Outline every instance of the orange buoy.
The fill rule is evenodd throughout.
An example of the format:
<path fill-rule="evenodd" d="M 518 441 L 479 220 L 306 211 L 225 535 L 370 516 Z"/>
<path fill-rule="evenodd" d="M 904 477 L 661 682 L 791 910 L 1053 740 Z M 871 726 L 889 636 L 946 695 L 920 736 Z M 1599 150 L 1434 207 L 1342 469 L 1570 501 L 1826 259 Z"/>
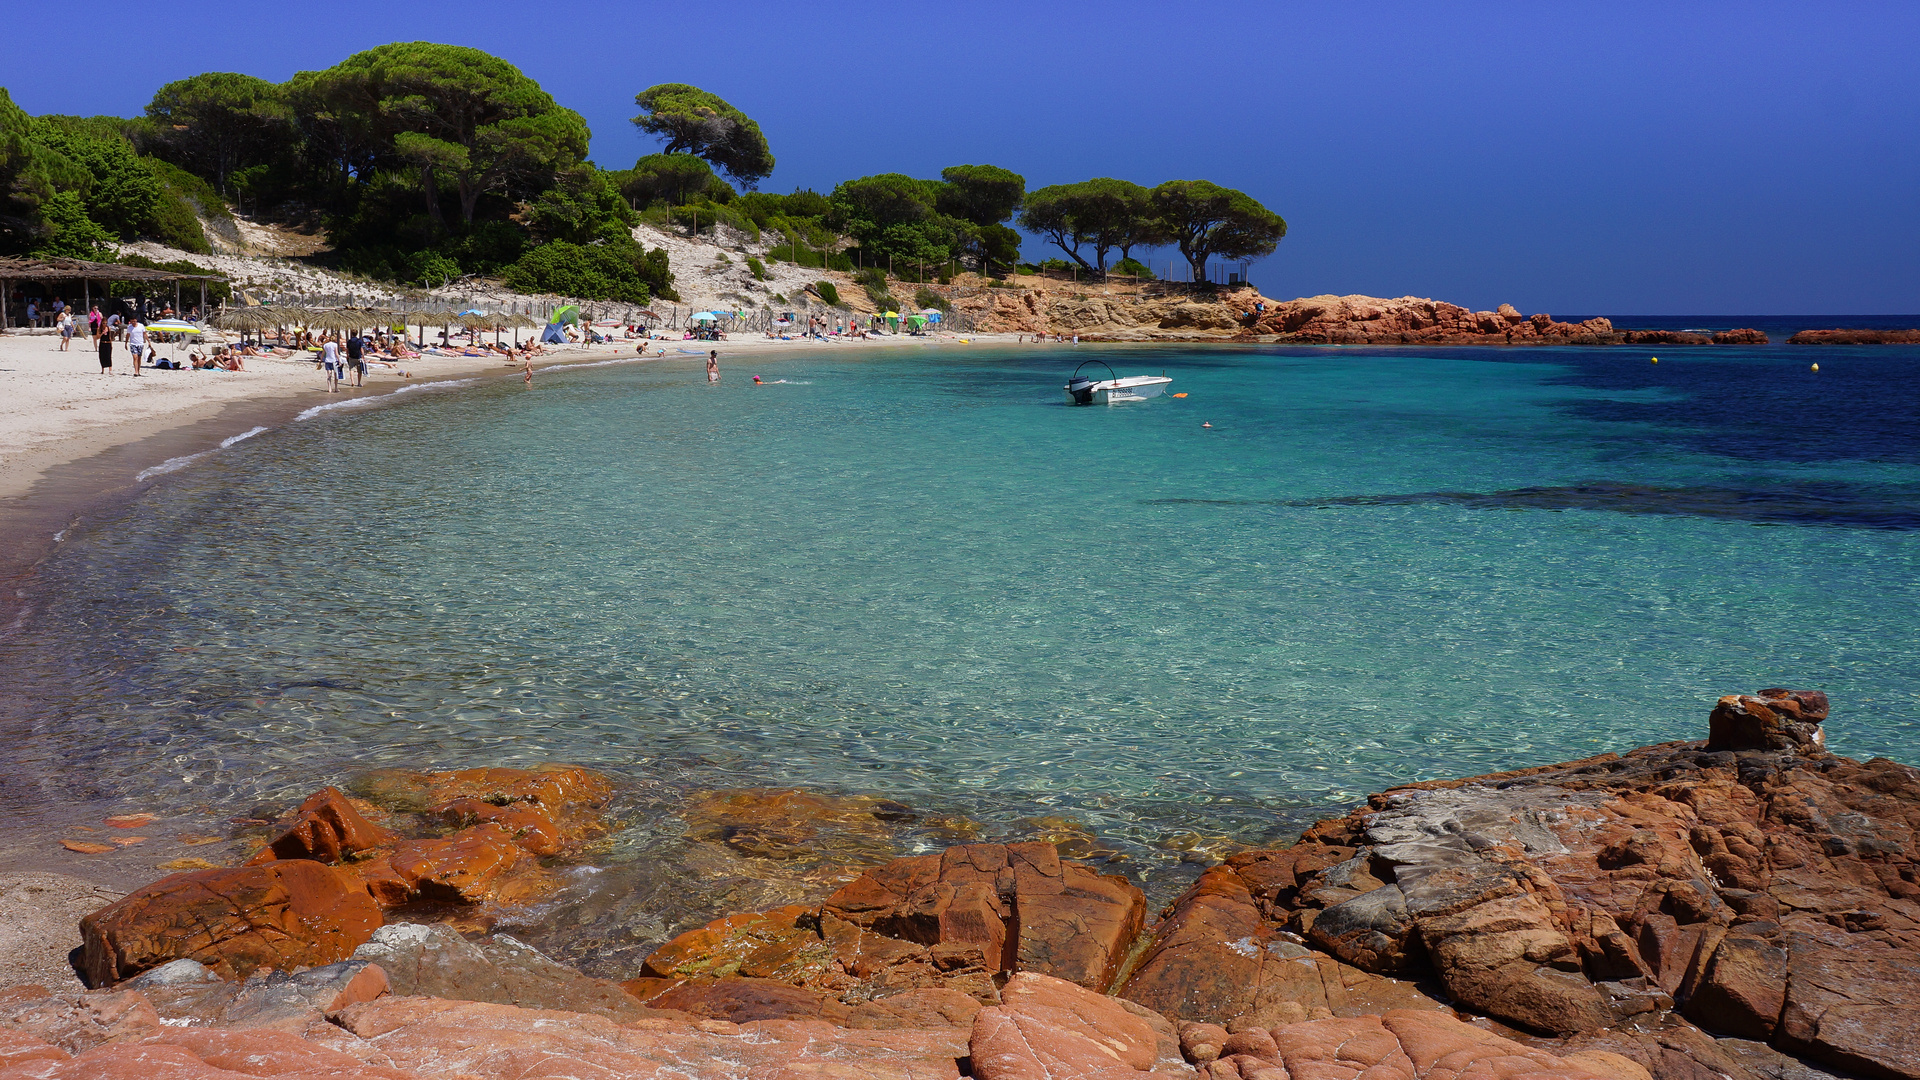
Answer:
<path fill-rule="evenodd" d="M 1189 395 L 1185 392 L 1180 392 L 1172 395 L 1173 397 L 1178 398 L 1184 398 Z"/>

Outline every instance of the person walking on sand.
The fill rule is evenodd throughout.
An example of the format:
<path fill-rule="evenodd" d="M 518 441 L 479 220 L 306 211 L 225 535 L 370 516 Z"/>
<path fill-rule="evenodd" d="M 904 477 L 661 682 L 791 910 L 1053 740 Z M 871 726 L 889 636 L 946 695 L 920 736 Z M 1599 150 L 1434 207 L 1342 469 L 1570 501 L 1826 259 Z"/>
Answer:
<path fill-rule="evenodd" d="M 98 305 L 93 305 L 87 317 L 89 328 L 89 334 L 91 338 L 97 339 L 101 332 L 104 320 L 99 309 Z"/>
<path fill-rule="evenodd" d="M 70 311 L 63 310 L 60 314 L 58 320 L 58 325 L 60 332 L 60 340 L 59 351 L 64 352 L 69 351 L 75 327 L 74 320 Z"/>
<path fill-rule="evenodd" d="M 332 393 L 337 392 L 340 380 L 340 361 L 337 344 L 330 334 L 322 338 L 322 362 L 327 383 L 327 392 Z"/>
<path fill-rule="evenodd" d="M 141 363 L 146 350 L 146 339 L 147 333 L 144 325 L 136 314 L 127 322 L 126 337 L 126 347 L 130 356 L 134 376 L 139 378 Z"/>
<path fill-rule="evenodd" d="M 710 350 L 706 363 L 706 371 L 709 384 L 717 384 L 720 380 L 720 373 L 717 358 L 717 350 Z"/>
<path fill-rule="evenodd" d="M 112 366 L 113 333 L 109 330 L 103 330 L 97 337 L 97 349 L 102 375 L 110 375 Z"/>
<path fill-rule="evenodd" d="M 348 338 L 346 344 L 346 363 L 353 379 L 352 386 L 362 387 L 365 368 L 363 339 L 356 333 Z"/>

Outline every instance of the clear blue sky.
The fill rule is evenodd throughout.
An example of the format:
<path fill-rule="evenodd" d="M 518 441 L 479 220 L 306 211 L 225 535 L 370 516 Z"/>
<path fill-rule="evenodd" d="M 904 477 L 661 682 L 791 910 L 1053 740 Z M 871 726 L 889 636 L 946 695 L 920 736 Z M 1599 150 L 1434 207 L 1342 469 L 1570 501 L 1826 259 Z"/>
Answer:
<path fill-rule="evenodd" d="M 932 176 L 946 164 L 988 162 L 1023 172 L 1032 187 L 1108 174 L 1142 182 L 1201 177 L 1245 190 L 1288 219 L 1292 233 L 1252 276 L 1269 296 L 1351 292 L 1433 296 L 1480 308 L 1503 303 L 1560 314 L 1920 313 L 1920 3 L 1523 2 L 1107 3 L 671 3 L 340 2 L 301 5 L 179 0 L 159 7 L 108 0 L 77 16 L 58 5 L 15 7 L 0 45 L 0 81 L 29 112 L 137 114 L 162 82 L 207 70 L 238 70 L 278 81 L 386 41 L 422 39 L 476 46 L 510 59 L 593 125 L 595 160 L 619 168 L 654 148 L 629 125 L 635 92 L 659 82 L 689 82 L 718 93 L 761 122 L 780 163 L 766 190 L 830 189 L 838 180 L 885 170 Z"/>

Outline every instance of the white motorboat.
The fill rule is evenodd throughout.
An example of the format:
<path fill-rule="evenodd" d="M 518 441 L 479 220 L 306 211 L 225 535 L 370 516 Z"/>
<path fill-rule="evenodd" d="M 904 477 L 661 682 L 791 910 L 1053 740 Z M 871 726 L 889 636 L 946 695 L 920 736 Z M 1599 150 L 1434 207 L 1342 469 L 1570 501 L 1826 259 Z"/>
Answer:
<path fill-rule="evenodd" d="M 1065 387 L 1068 403 L 1074 405 L 1114 405 L 1144 401 L 1161 395 L 1172 380 L 1165 376 L 1142 376 L 1118 377 L 1110 366 L 1099 360 L 1089 360 L 1078 367 Z M 1080 375 L 1080 370 L 1088 364 L 1099 364 L 1107 369 L 1111 377 L 1105 381 Z"/>

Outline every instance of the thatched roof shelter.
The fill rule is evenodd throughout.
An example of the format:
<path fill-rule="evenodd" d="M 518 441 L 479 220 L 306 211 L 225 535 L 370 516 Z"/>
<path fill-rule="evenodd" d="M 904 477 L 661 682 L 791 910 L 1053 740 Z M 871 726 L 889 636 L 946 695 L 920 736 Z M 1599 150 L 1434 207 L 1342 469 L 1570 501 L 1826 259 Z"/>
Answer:
<path fill-rule="evenodd" d="M 0 257 L 0 330 L 10 326 L 11 293 L 13 282 L 28 281 L 46 283 L 81 282 L 84 306 L 92 305 L 91 289 L 94 282 L 116 281 L 174 285 L 176 306 L 180 301 L 179 284 L 183 281 L 198 281 L 201 286 L 201 310 L 206 308 L 205 282 L 226 280 L 225 275 L 214 273 L 195 274 L 152 269 L 115 263 L 105 263 L 65 258 L 29 258 Z"/>

